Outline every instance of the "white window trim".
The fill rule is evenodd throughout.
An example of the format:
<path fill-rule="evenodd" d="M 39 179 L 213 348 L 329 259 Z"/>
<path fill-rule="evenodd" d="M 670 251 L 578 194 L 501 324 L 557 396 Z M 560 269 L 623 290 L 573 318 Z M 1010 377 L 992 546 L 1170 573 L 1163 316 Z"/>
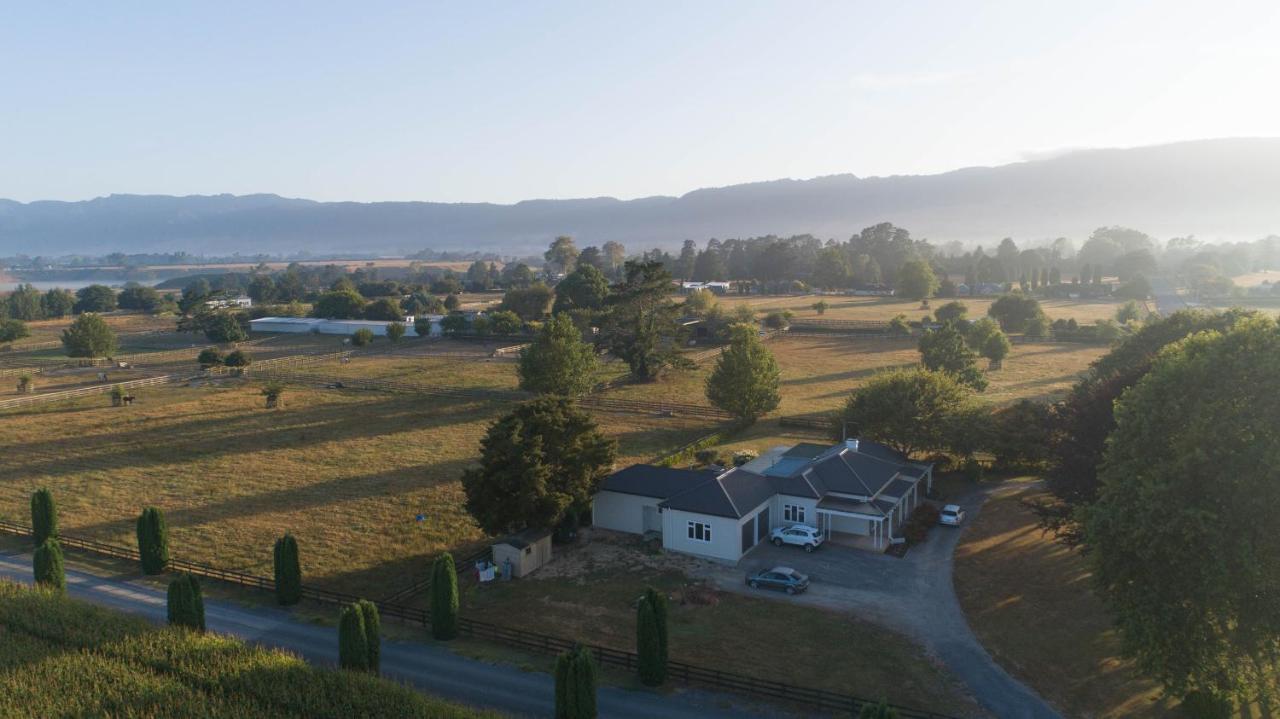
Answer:
<path fill-rule="evenodd" d="M 798 523 L 802 524 L 805 523 L 805 505 L 783 504 L 783 514 L 784 522 Z"/>
<path fill-rule="evenodd" d="M 689 540 L 707 543 L 711 543 L 712 539 L 712 526 L 708 523 L 700 522 L 693 520 L 689 520 L 687 524 L 687 534 Z M 702 537 L 697 536 L 699 533 L 696 527 L 703 527 Z"/>

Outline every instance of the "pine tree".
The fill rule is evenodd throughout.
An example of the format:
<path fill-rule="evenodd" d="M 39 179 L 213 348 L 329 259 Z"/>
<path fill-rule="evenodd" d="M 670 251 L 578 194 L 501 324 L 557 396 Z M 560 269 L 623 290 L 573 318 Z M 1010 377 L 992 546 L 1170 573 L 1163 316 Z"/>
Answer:
<path fill-rule="evenodd" d="M 56 503 L 49 489 L 39 489 L 32 494 L 31 499 L 32 532 L 35 545 L 40 547 L 47 539 L 58 536 L 58 520 Z"/>
<path fill-rule="evenodd" d="M 380 670 L 380 619 L 378 609 L 373 602 L 363 599 L 355 604 L 362 614 L 362 621 L 365 633 L 365 638 L 367 649 L 367 667 L 370 672 L 376 675 Z"/>
<path fill-rule="evenodd" d="M 139 552 L 144 573 L 150 575 L 162 573 L 169 561 L 169 555 L 167 537 L 167 529 L 164 518 L 160 510 L 154 507 L 147 507 L 138 518 L 136 528 Z"/>
<path fill-rule="evenodd" d="M 554 712 L 554 719 L 570 719 L 568 693 L 570 681 L 570 669 L 573 659 L 573 652 L 564 652 L 557 656 L 554 672 L 555 687 L 554 692 L 555 707 Z"/>
<path fill-rule="evenodd" d="M 648 686 L 660 686 L 665 679 L 665 667 L 662 659 L 658 628 L 653 606 L 647 595 L 642 597 L 637 607 L 637 637 L 638 671 L 641 681 Z"/>
<path fill-rule="evenodd" d="M 364 672 L 368 669 L 369 653 L 366 629 L 364 623 L 364 613 L 356 603 L 344 607 L 340 615 L 339 634 L 339 664 L 341 668 Z"/>
<path fill-rule="evenodd" d="M 183 573 L 174 578 L 169 584 L 167 594 L 168 623 L 173 626 L 180 626 L 199 631 L 204 631 L 206 627 L 202 591 L 196 577 L 188 573 Z"/>
<path fill-rule="evenodd" d="M 33 560 L 33 572 L 36 583 L 45 586 L 57 589 L 59 591 L 65 591 L 66 584 L 63 555 L 60 545 L 56 538 L 50 536 L 35 550 Z"/>
<path fill-rule="evenodd" d="M 287 606 L 297 604 L 301 599 L 301 573 L 298 546 L 295 538 L 287 533 L 277 540 L 274 547 L 274 575 L 277 600 L 280 605 Z"/>
<path fill-rule="evenodd" d="M 430 610 L 432 633 L 436 640 L 451 640 L 457 636 L 457 622 L 459 605 L 455 565 L 451 554 L 445 552 L 434 561 L 432 574 Z"/>

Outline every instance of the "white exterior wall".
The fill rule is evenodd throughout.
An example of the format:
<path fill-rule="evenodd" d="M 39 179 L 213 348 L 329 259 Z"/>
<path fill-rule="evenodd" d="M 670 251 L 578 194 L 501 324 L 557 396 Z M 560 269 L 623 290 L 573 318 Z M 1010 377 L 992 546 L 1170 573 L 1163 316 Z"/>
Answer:
<path fill-rule="evenodd" d="M 728 562 L 736 563 L 740 556 L 740 520 L 732 518 L 719 517 L 668 509 L 662 512 L 663 534 L 663 545 L 665 549 Z M 688 521 L 697 521 L 712 526 L 712 542 L 705 542 L 688 539 L 687 525 Z"/>
<path fill-rule="evenodd" d="M 858 535 L 869 535 L 872 530 L 872 521 L 853 517 L 849 517 L 837 515 L 831 515 L 830 520 L 831 520 L 830 529 L 834 532 L 840 532 Z"/>
<path fill-rule="evenodd" d="M 643 518 L 646 505 L 656 508 L 661 499 L 608 491 L 601 491 L 595 495 L 592 508 L 593 525 L 610 530 L 643 535 Z"/>
<path fill-rule="evenodd" d="M 784 505 L 796 505 L 804 507 L 804 524 L 817 528 L 817 500 L 808 498 L 783 495 L 775 495 L 770 512 L 770 519 L 771 529 L 794 523 L 784 518 Z"/>
<path fill-rule="evenodd" d="M 288 333 L 316 333 L 332 335 L 350 335 L 360 328 L 369 329 L 375 336 L 385 336 L 388 322 L 356 320 L 325 320 L 315 319 L 308 321 L 271 321 L 271 317 L 250 321 L 251 332 Z M 432 319 L 430 336 L 435 337 L 443 334 L 438 320 Z M 413 322 L 404 322 L 407 337 L 418 337 Z"/>

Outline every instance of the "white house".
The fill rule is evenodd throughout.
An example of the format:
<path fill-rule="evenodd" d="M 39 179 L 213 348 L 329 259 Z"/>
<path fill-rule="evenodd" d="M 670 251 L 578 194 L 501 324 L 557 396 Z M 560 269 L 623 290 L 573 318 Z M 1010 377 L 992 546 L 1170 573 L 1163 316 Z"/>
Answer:
<path fill-rule="evenodd" d="M 663 548 L 733 563 L 767 538 L 772 528 L 795 523 L 814 525 L 829 537 L 845 534 L 869 538 L 875 547 L 885 547 L 932 486 L 932 465 L 912 462 L 888 447 L 868 440 L 851 440 L 832 446 L 803 443 L 790 447 L 777 447 L 744 466 L 718 471 L 676 469 L 637 464 L 606 477 L 593 501 L 593 523 L 596 527 L 637 534 L 661 535 Z"/>
<path fill-rule="evenodd" d="M 251 308 L 253 304 L 251 298 L 246 296 L 240 296 L 232 298 L 224 298 L 207 300 L 204 306 L 214 309 L 223 309 L 227 308 L 244 309 Z"/>
<path fill-rule="evenodd" d="M 376 336 L 386 336 L 386 327 L 390 323 L 385 321 L 283 317 L 265 317 L 249 321 L 251 332 L 276 333 L 307 333 L 341 335 L 351 335 L 359 329 L 368 329 Z M 442 335 L 440 321 L 444 315 L 425 315 L 431 322 L 430 336 L 434 337 Z M 406 316 L 402 321 L 406 328 L 405 337 L 416 337 L 415 316 Z"/>

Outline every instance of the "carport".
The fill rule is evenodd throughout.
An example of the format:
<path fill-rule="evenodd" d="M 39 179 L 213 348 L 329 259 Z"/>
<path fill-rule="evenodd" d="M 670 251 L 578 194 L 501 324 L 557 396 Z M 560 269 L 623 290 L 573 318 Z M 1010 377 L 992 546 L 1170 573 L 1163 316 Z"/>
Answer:
<path fill-rule="evenodd" d="M 848 499 L 828 495 L 818 502 L 816 509 L 819 530 L 823 532 L 824 538 L 831 539 L 833 533 L 844 533 L 869 537 L 876 549 L 883 549 L 889 538 L 890 528 L 885 525 L 886 514 L 874 504 L 860 500 Z"/>

